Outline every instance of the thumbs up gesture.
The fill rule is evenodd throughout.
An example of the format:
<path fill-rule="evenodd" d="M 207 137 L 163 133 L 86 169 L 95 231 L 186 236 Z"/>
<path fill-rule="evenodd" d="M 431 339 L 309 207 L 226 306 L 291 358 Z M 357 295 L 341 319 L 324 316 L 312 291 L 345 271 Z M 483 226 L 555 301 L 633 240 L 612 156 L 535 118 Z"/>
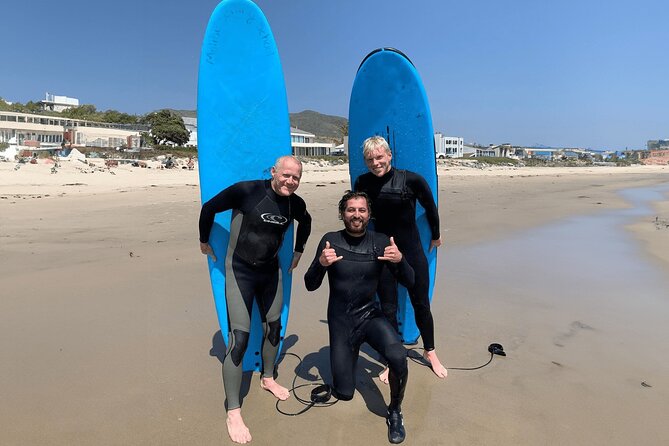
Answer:
<path fill-rule="evenodd" d="M 383 256 L 378 257 L 379 260 L 386 260 L 392 263 L 399 263 L 402 259 L 402 254 L 396 245 L 394 241 L 394 237 L 390 237 L 390 245 L 385 247 Z"/>
<path fill-rule="evenodd" d="M 333 248 L 331 248 L 329 241 L 326 241 L 325 246 L 319 258 L 319 261 L 322 266 L 327 267 L 340 260 L 344 257 L 342 256 L 338 256 Z"/>

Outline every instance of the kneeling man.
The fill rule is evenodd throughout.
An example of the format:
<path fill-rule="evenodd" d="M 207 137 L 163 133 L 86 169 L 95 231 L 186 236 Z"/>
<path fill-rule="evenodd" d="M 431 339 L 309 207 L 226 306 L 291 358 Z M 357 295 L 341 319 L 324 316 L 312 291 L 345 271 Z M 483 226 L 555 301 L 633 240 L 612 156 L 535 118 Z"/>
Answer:
<path fill-rule="evenodd" d="M 355 389 L 356 366 L 361 344 L 366 342 L 386 359 L 390 368 L 389 381 L 391 396 L 387 414 L 388 435 L 390 443 L 401 443 L 405 437 L 401 407 L 408 374 L 406 351 L 397 333 L 383 314 L 374 298 L 383 268 L 388 268 L 401 284 L 409 288 L 414 283 L 414 273 L 391 238 L 383 234 L 366 230 L 371 212 L 368 196 L 363 192 L 347 192 L 339 202 L 339 214 L 346 229 L 328 233 L 321 239 L 314 259 L 305 276 L 305 285 L 310 292 L 318 288 L 327 272 L 330 288 L 327 316 L 329 326 L 330 356 L 333 379 L 333 395 L 342 400 L 352 400 Z"/>

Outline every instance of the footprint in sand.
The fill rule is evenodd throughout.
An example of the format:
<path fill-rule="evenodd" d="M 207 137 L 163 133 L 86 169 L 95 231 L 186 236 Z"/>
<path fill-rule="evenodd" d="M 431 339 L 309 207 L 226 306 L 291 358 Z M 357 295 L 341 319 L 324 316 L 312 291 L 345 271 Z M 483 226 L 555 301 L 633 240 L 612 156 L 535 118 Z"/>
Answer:
<path fill-rule="evenodd" d="M 569 329 L 566 333 L 562 333 L 556 336 L 553 341 L 554 345 L 560 347 L 564 347 L 564 343 L 579 332 L 583 330 L 594 330 L 594 328 L 590 326 L 579 321 L 574 321 L 569 325 Z"/>

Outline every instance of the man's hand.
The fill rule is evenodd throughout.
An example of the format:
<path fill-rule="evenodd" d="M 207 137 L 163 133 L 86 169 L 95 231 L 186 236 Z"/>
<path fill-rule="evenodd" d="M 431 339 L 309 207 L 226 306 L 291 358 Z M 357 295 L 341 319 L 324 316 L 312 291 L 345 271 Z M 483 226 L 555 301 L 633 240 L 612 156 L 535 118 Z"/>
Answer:
<path fill-rule="evenodd" d="M 200 247 L 201 253 L 210 256 L 213 262 L 216 262 L 217 260 L 216 256 L 213 250 L 209 244 L 200 242 Z"/>
<path fill-rule="evenodd" d="M 402 259 L 402 254 L 395 244 L 393 237 L 390 237 L 390 245 L 385 247 L 383 256 L 378 257 L 379 260 L 386 260 L 392 263 L 399 263 Z"/>
<path fill-rule="evenodd" d="M 442 244 L 441 238 L 435 240 L 431 240 L 430 245 L 428 252 L 430 252 L 435 248 L 440 247 Z"/>
<path fill-rule="evenodd" d="M 319 261 L 322 266 L 327 267 L 340 260 L 344 257 L 342 256 L 337 256 L 337 255 L 334 249 L 330 247 L 329 241 L 326 241 L 325 247 L 322 252 L 319 258 Z"/>
<path fill-rule="evenodd" d="M 293 255 L 291 266 L 288 271 L 289 271 L 290 274 L 297 266 L 300 260 L 302 253 L 295 251 Z"/>

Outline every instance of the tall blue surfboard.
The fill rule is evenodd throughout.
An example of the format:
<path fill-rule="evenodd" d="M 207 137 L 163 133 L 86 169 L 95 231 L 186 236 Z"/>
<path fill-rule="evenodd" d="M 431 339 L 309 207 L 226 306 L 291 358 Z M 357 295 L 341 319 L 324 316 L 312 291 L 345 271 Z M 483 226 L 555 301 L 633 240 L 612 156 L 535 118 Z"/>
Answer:
<path fill-rule="evenodd" d="M 291 154 L 290 128 L 284 77 L 275 41 L 267 20 L 257 5 L 248 0 L 224 0 L 213 11 L 206 30 L 200 57 L 198 88 L 198 153 L 201 197 L 203 204 L 225 188 L 239 181 L 270 178 L 270 170 L 278 156 Z M 217 263 L 208 259 L 211 284 L 219 323 L 224 340 L 228 344 L 229 326 L 225 295 L 226 276 L 225 263 L 230 232 L 231 210 L 216 215 L 209 242 L 217 257 Z M 287 324 L 291 285 L 291 276 L 288 272 L 293 252 L 293 229 L 292 224 L 284 239 L 279 256 L 283 286 L 283 304 L 281 320 L 283 338 Z M 260 370 L 261 361 L 262 326 L 257 306 L 254 302 L 250 340 L 243 362 L 243 371 Z"/>
<path fill-rule="evenodd" d="M 392 162 L 394 167 L 415 172 L 423 176 L 427 182 L 437 204 L 437 179 L 432 120 L 427 96 L 419 74 L 411 61 L 400 51 L 390 48 L 382 48 L 374 51 L 365 57 L 359 68 L 354 81 L 349 108 L 349 166 L 352 186 L 359 175 L 368 172 L 362 153 L 362 144 L 366 138 L 377 135 L 385 137 L 393 153 Z M 400 334 L 404 343 L 415 344 L 420 333 L 415 323 L 414 311 L 405 288 L 399 286 L 398 318 Z M 428 253 L 431 233 L 424 209 L 417 203 L 416 218 L 424 251 L 428 260 L 430 277 L 429 292 L 432 300 L 436 268 L 436 249 Z"/>

